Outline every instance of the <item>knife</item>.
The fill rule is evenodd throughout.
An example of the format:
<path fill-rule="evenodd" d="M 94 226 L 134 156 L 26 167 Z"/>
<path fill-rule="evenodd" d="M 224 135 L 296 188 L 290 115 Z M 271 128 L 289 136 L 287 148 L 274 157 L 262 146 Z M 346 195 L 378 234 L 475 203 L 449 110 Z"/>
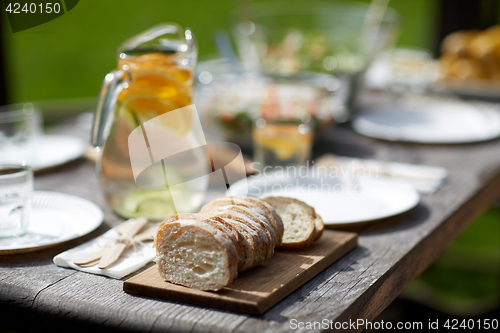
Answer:
<path fill-rule="evenodd" d="M 99 262 L 98 266 L 100 269 L 104 269 L 110 266 L 116 262 L 129 244 L 125 242 L 118 242 L 110 248 L 106 249 Z M 127 224 L 127 226 L 121 229 L 122 233 L 122 237 L 126 239 L 130 238 L 136 235 L 140 229 L 142 229 L 148 221 L 146 218 L 138 218 L 134 220 L 134 223 Z"/>
<path fill-rule="evenodd" d="M 98 264 L 100 259 L 109 248 L 108 247 L 101 250 L 83 256 L 73 260 L 73 263 L 82 267 L 90 267 Z M 134 242 L 141 242 L 152 241 L 161 223 L 155 223 L 150 225 L 146 225 L 141 232 L 133 237 Z M 128 225 L 133 221 L 127 221 L 113 228 L 119 235 L 123 236 L 124 232 L 129 228 Z"/>

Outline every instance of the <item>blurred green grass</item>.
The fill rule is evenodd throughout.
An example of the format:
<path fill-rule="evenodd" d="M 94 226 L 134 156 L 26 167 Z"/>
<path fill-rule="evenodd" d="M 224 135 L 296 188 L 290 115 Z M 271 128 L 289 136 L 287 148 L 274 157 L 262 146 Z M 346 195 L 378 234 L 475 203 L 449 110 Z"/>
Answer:
<path fill-rule="evenodd" d="M 199 52 L 201 56 L 216 52 L 213 35 L 217 29 L 230 30 L 229 17 L 232 10 L 244 0 L 187 0 L 183 1 L 161 0 L 136 1 L 130 0 L 82 0 L 74 9 L 59 18 L 39 26 L 13 34 L 8 25 L 6 14 L 2 13 L 4 23 L 2 29 L 5 39 L 7 77 L 9 98 L 10 103 L 45 100 L 96 97 L 104 75 L 116 66 L 115 53 L 118 46 L 126 39 L 159 23 L 166 22 L 175 22 L 192 29 L 199 43 Z M 437 0 L 392 0 L 390 5 L 401 13 L 404 26 L 398 44 L 430 48 L 433 44 Z"/>
<path fill-rule="evenodd" d="M 498 308 L 500 304 L 500 207 L 492 207 L 477 219 L 451 244 L 443 254 L 406 289 L 402 296 L 418 301 L 447 313 L 464 316 L 478 315 Z"/>

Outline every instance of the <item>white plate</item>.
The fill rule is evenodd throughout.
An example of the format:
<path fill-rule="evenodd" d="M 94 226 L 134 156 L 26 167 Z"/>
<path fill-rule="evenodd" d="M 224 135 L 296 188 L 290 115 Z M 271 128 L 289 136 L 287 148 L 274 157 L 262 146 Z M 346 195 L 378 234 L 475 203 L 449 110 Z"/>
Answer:
<path fill-rule="evenodd" d="M 86 145 L 84 141 L 76 137 L 61 135 L 44 135 L 38 139 L 35 159 L 32 166 L 35 171 L 52 167 L 58 166 L 82 157 L 86 149 Z"/>
<path fill-rule="evenodd" d="M 355 180 L 351 179 L 329 178 L 261 177 L 248 177 L 248 196 L 263 198 L 269 196 L 283 196 L 292 197 L 303 201 L 314 208 L 322 217 L 326 225 L 342 225 L 364 223 L 396 215 L 409 210 L 417 205 L 420 199 L 419 194 L 409 185 L 402 183 L 366 178 Z M 242 195 L 245 187 L 244 179 L 231 186 L 230 190 L 232 195 Z"/>
<path fill-rule="evenodd" d="M 500 111 L 487 106 L 480 106 L 458 102 L 427 102 L 410 105 L 390 106 L 384 109 L 376 109 L 364 112 L 355 117 L 352 123 L 353 129 L 359 133 L 371 137 L 385 140 L 423 143 L 448 144 L 469 143 L 490 140 L 500 136 Z"/>
<path fill-rule="evenodd" d="M 89 233 L 99 227 L 103 220 L 103 213 L 101 209 L 93 203 L 81 198 L 65 194 L 53 192 L 36 191 L 33 196 L 31 208 L 31 216 L 27 234 L 14 240 L 10 239 L 4 239 L 0 240 L 0 254 L 29 252 L 56 245 L 60 243 L 80 237 Z"/>
<path fill-rule="evenodd" d="M 439 93 L 443 93 L 453 94 L 465 98 L 479 100 L 483 100 L 489 102 L 500 102 L 500 85 L 499 81 L 474 81 L 451 84 L 445 80 L 443 81 L 438 81 L 431 85 L 431 89 Z"/>

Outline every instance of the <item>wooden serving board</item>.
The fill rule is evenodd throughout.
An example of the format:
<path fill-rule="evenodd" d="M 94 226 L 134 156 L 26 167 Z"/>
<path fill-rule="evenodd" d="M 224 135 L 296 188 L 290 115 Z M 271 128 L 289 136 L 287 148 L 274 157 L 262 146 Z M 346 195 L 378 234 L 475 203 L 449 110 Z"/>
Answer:
<path fill-rule="evenodd" d="M 156 265 L 125 281 L 123 288 L 125 292 L 208 307 L 252 314 L 262 314 L 282 299 L 357 246 L 357 234 L 330 230 L 325 230 L 320 240 L 314 243 L 302 251 L 290 251 L 278 250 L 270 260 L 259 266 L 238 274 L 237 279 L 223 289 L 216 292 L 196 290 L 164 281 L 159 274 Z"/>

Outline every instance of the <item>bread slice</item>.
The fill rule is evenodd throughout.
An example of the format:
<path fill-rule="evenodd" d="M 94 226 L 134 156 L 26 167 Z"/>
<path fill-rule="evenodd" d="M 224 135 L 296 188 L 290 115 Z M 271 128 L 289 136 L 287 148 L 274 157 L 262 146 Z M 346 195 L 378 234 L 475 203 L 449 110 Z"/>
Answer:
<path fill-rule="evenodd" d="M 233 211 L 244 216 L 261 225 L 262 228 L 265 232 L 270 242 L 270 247 L 273 249 L 278 245 L 280 240 L 278 238 L 273 224 L 266 218 L 262 215 L 258 213 L 258 212 L 247 207 L 241 206 L 231 206 L 227 207 L 227 211 Z"/>
<path fill-rule="evenodd" d="M 288 200 L 295 203 L 299 204 L 305 208 L 310 214 L 314 219 L 315 223 L 315 232 L 314 241 L 318 240 L 321 236 L 323 232 L 324 228 L 324 222 L 322 218 L 319 214 L 316 213 L 315 209 L 304 202 L 300 200 L 294 198 L 286 197 L 274 197 L 283 200 Z"/>
<path fill-rule="evenodd" d="M 269 218 L 276 228 L 276 234 L 277 232 L 279 238 L 281 239 L 283 238 L 283 234 L 285 230 L 283 224 L 279 215 L 274 209 L 273 207 L 266 202 L 262 200 L 255 198 L 247 197 L 249 198 L 245 198 L 246 200 L 251 202 L 258 206 L 264 211 L 264 215 L 269 217 Z"/>
<path fill-rule="evenodd" d="M 253 203 L 245 201 L 246 202 L 238 202 L 234 205 L 230 204 L 231 205 L 223 205 L 219 206 L 213 207 L 209 212 L 213 214 L 225 211 L 229 209 L 233 210 L 237 210 L 237 208 L 245 210 L 245 216 L 249 212 L 251 212 L 251 216 L 256 217 L 268 228 L 276 233 L 276 229 L 275 225 L 272 221 L 272 219 L 268 217 L 264 211 Z"/>
<path fill-rule="evenodd" d="M 276 224 L 278 235 L 278 236 L 280 240 L 283 238 L 284 230 L 284 225 L 281 219 L 281 218 L 274 208 L 268 203 L 264 201 L 261 200 L 261 201 L 271 213 L 273 217 Z"/>
<path fill-rule="evenodd" d="M 244 216 L 233 211 L 225 211 L 217 213 L 217 216 L 224 218 L 235 226 L 239 226 L 243 227 L 248 228 L 255 233 L 254 239 L 255 241 L 254 245 L 253 250 L 254 257 L 250 267 L 245 267 L 245 269 L 256 266 L 264 262 L 270 249 L 271 245 L 263 228 L 257 223 Z"/>
<path fill-rule="evenodd" d="M 200 212 L 204 213 L 215 210 L 220 210 L 219 207 L 232 206 L 230 205 L 243 206 L 253 210 L 257 212 L 266 218 L 272 224 L 281 243 L 284 231 L 283 223 L 280 218 L 278 214 L 274 211 L 273 207 L 263 201 L 259 199 L 247 197 L 247 198 L 233 196 L 231 197 L 226 197 L 215 200 L 203 206 Z"/>
<path fill-rule="evenodd" d="M 287 198 L 273 197 L 269 197 L 264 200 L 274 208 L 283 222 L 284 226 L 284 233 L 281 245 L 281 247 L 291 249 L 300 249 L 305 247 L 314 241 L 315 235 L 315 222 L 313 218 L 306 208 L 299 204 L 291 201 Z"/>
<path fill-rule="evenodd" d="M 174 222 L 162 223 L 157 233 L 154 244 L 157 256 L 156 261 L 158 270 L 163 279 L 170 282 L 201 290 L 211 290 L 216 291 L 221 289 L 232 281 L 237 273 L 237 255 L 235 247 L 226 234 L 207 224 L 192 220 L 179 220 Z"/>
<path fill-rule="evenodd" d="M 173 215 L 162 222 L 167 223 L 174 222 L 178 220 L 196 220 L 196 221 L 209 224 L 213 227 L 225 233 L 233 243 L 237 251 L 238 259 L 239 263 L 245 260 L 245 248 L 243 244 L 239 240 L 239 235 L 236 229 L 231 225 L 227 225 L 216 220 L 210 218 L 201 214 L 182 213 L 184 214 L 179 214 Z"/>
<path fill-rule="evenodd" d="M 295 198 L 285 197 L 274 197 L 276 198 L 290 201 L 298 204 L 302 206 L 307 210 L 309 214 L 315 218 L 316 217 L 316 213 L 314 208 L 311 206 L 302 201 Z"/>
<path fill-rule="evenodd" d="M 255 257 L 255 249 L 260 242 L 258 235 L 258 233 L 247 226 L 233 222 L 232 219 L 222 217 L 217 214 L 212 215 L 210 214 L 206 214 L 207 216 L 224 224 L 228 226 L 231 226 L 236 229 L 239 235 L 239 241 L 241 245 L 244 249 L 244 254 L 243 258 L 238 260 L 238 271 L 243 271 L 253 267 L 254 263 L 257 259 Z"/>
<path fill-rule="evenodd" d="M 258 207 L 258 211 L 262 212 L 261 214 L 267 217 L 274 225 L 276 229 L 277 234 L 280 239 L 283 237 L 284 229 L 283 223 L 280 217 L 276 212 L 273 207 L 266 202 L 262 200 L 256 198 L 250 197 L 231 197 L 251 203 Z"/>
<path fill-rule="evenodd" d="M 272 223 L 265 217 L 253 209 L 243 206 L 229 205 L 231 206 L 223 206 L 215 208 L 209 212 L 212 214 L 215 214 L 226 211 L 230 211 L 235 212 L 244 216 L 261 225 L 268 238 L 271 242 L 271 247 L 276 247 L 279 241 L 277 236 L 276 231 Z"/>

